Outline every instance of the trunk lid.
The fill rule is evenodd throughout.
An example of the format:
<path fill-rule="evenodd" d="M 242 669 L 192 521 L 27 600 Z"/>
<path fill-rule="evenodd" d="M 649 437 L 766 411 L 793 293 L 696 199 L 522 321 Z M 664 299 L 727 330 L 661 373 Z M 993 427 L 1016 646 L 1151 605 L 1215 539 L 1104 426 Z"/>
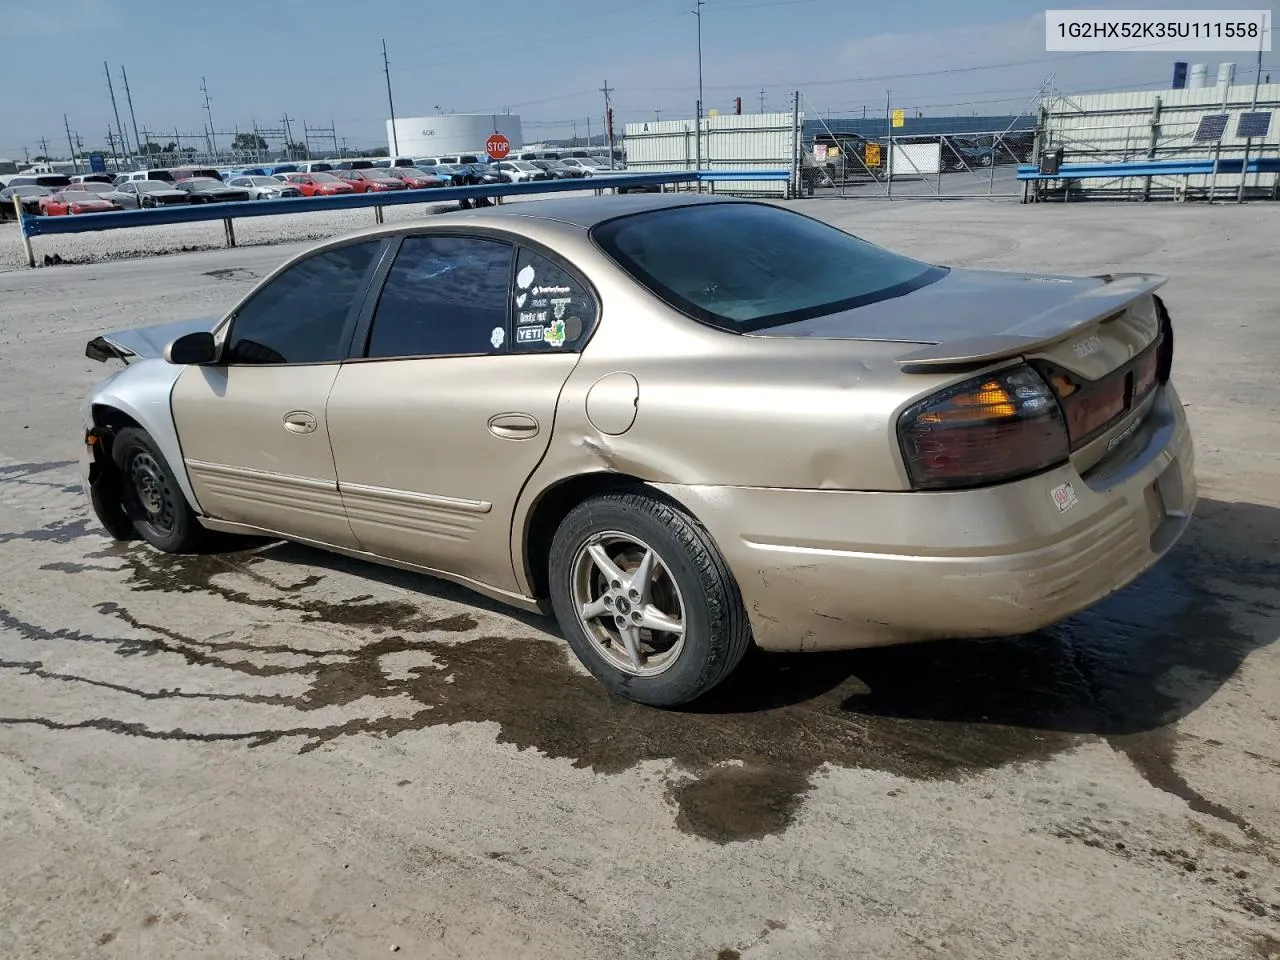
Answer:
<path fill-rule="evenodd" d="M 1168 377 L 1172 351 L 1172 333 L 1162 304 L 1153 293 L 1166 282 L 1163 276 L 1136 273 L 1083 278 L 952 269 L 943 279 L 903 296 L 763 331 L 755 335 L 892 341 L 915 345 L 896 357 L 903 373 L 959 373 L 1020 357 L 1035 368 L 1055 392 L 1068 427 L 1072 463 L 1083 473 L 1122 449 L 1149 410 L 1156 387 Z"/>
<path fill-rule="evenodd" d="M 162 358 L 167 345 L 179 337 L 189 333 L 214 330 L 222 317 L 203 317 L 186 320 L 135 328 L 104 334 L 89 341 L 86 345 L 86 357 L 102 362 L 112 359 L 121 359 L 127 364 L 143 359 Z"/>

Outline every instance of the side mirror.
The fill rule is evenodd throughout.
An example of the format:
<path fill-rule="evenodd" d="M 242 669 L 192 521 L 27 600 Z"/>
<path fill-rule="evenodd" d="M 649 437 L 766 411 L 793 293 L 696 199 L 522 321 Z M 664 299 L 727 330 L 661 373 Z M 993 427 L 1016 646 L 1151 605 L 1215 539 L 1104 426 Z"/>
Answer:
<path fill-rule="evenodd" d="M 203 365 L 215 363 L 218 359 L 216 343 L 211 332 L 200 331 L 183 335 L 167 345 L 164 352 L 165 360 L 171 364 L 186 365 Z"/>

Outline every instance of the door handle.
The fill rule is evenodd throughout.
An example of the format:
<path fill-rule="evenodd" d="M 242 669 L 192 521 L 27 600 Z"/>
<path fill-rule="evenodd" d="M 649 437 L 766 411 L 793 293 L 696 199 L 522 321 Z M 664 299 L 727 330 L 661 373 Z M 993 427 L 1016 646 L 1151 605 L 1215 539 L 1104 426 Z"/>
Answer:
<path fill-rule="evenodd" d="M 494 436 L 505 439 L 520 440 L 530 439 L 538 434 L 540 427 L 537 419 L 530 415 L 522 413 L 503 413 L 492 416 L 488 422 L 488 429 Z"/>
<path fill-rule="evenodd" d="M 314 432 L 317 428 L 317 421 L 314 415 L 306 411 L 293 411 L 284 415 L 283 420 L 285 429 L 297 434 L 308 434 Z"/>

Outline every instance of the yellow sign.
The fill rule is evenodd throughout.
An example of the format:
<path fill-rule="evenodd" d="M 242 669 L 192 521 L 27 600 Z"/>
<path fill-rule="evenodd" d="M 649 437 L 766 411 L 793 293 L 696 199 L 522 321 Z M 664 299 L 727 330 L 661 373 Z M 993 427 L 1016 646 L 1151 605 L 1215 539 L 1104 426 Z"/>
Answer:
<path fill-rule="evenodd" d="M 903 127 L 905 124 L 905 111 L 902 109 L 897 109 L 892 111 L 892 127 Z"/>
<path fill-rule="evenodd" d="M 827 151 L 828 157 L 840 156 L 840 151 L 839 147 L 835 145 L 829 146 Z"/>
<path fill-rule="evenodd" d="M 877 143 L 867 143 L 865 149 L 865 162 L 867 166 L 879 166 L 881 162 L 881 146 Z"/>
<path fill-rule="evenodd" d="M 713 109 L 709 110 L 708 115 L 710 117 L 718 117 L 718 110 L 713 108 Z"/>

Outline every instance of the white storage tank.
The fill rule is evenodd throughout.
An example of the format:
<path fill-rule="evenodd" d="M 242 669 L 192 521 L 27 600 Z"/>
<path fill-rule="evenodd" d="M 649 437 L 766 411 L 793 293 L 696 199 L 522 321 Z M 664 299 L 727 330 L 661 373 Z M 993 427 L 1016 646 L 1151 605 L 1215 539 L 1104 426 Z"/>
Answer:
<path fill-rule="evenodd" d="M 1191 65 L 1188 76 L 1188 89 L 1201 89 L 1206 87 L 1207 83 L 1207 68 L 1206 64 L 1200 63 Z"/>
<path fill-rule="evenodd" d="M 1236 63 L 1219 63 L 1217 79 L 1217 85 L 1219 88 L 1228 87 L 1234 83 Z"/>
<path fill-rule="evenodd" d="M 503 133 L 510 141 L 512 151 L 518 150 L 523 144 L 521 121 L 519 115 L 505 114 L 452 114 L 414 117 L 396 117 L 393 135 L 391 120 L 386 122 L 388 150 L 411 158 L 453 156 L 463 153 L 481 154 L 489 137 L 495 132 Z"/>

